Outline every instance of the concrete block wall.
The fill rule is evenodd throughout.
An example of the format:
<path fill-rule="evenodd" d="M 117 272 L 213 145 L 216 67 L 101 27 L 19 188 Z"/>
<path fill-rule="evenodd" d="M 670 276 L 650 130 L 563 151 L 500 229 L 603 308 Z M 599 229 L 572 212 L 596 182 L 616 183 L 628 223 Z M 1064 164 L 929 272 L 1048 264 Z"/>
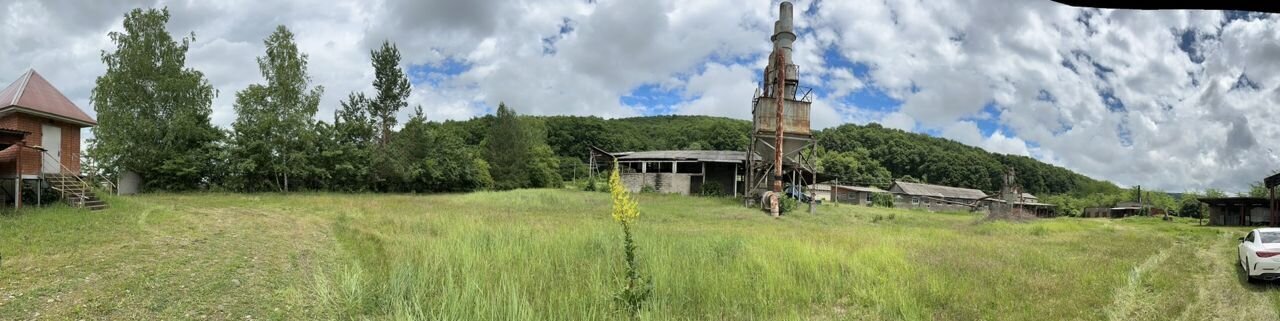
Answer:
<path fill-rule="evenodd" d="M 629 173 L 620 175 L 624 186 L 630 191 L 634 193 L 640 192 L 644 186 L 650 186 L 660 193 L 672 193 L 684 195 L 688 195 L 690 192 L 692 174 L 656 173 Z"/>

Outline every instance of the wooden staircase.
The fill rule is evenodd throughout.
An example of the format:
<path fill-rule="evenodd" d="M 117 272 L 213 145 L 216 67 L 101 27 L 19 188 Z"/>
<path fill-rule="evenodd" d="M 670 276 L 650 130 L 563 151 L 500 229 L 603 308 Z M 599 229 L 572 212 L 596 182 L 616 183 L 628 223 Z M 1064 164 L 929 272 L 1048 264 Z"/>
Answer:
<path fill-rule="evenodd" d="M 73 175 L 49 173 L 44 174 L 45 179 L 50 185 L 52 189 L 62 194 L 63 200 L 73 207 L 80 207 L 95 211 L 109 208 L 108 204 L 97 196 L 89 187 L 87 183 L 78 177 Z"/>

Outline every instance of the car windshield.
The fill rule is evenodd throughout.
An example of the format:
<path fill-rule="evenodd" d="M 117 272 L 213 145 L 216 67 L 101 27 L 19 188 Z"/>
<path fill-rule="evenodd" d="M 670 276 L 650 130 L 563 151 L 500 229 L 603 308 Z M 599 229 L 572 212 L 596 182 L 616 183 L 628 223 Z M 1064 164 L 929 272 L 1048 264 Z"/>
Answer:
<path fill-rule="evenodd" d="M 1259 232 L 1258 234 L 1260 238 L 1260 243 L 1280 243 L 1280 231 L 1273 231 L 1271 232 Z"/>

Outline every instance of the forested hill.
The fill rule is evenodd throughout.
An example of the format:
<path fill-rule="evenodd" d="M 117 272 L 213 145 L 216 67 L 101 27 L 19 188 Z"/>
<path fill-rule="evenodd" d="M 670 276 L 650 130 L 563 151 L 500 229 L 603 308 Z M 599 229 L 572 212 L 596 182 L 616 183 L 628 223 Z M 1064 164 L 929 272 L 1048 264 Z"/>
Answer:
<path fill-rule="evenodd" d="M 1011 167 L 1016 171 L 1018 183 L 1028 192 L 1039 195 L 1070 194 L 1079 196 L 1100 193 L 1116 193 L 1122 190 L 1110 182 L 1096 180 L 1061 167 L 1044 163 L 1029 157 L 993 153 L 948 139 L 883 127 L 874 123 L 863 126 L 848 124 L 816 132 L 818 144 L 828 151 L 851 152 L 864 155 L 892 173 L 895 178 L 907 175 L 929 183 L 973 188 L 988 191 L 999 190 L 1005 167 Z"/>
<path fill-rule="evenodd" d="M 1011 166 L 1017 171 L 1019 181 L 1027 192 L 1040 195 L 1069 193 L 1079 195 L 1116 192 L 1120 189 L 1110 182 L 1095 180 L 1063 168 L 1043 163 L 1028 157 L 997 154 L 947 139 L 882 127 L 875 123 L 863 126 L 848 124 L 815 132 L 821 150 L 819 154 L 820 164 L 824 171 L 847 183 L 887 187 L 891 180 L 902 178 L 930 183 L 973 188 L 988 191 L 998 190 L 1004 166 Z M 593 145 L 611 151 L 632 151 L 682 149 L 687 150 L 746 150 L 751 122 L 729 118 L 702 116 L 658 116 L 612 119 L 572 116 L 532 116 L 527 118 L 541 124 L 546 133 L 548 144 L 556 154 L 576 163 L 587 158 L 587 146 Z M 456 130 L 470 144 L 480 144 L 491 116 L 464 121 L 448 121 L 442 126 Z"/>

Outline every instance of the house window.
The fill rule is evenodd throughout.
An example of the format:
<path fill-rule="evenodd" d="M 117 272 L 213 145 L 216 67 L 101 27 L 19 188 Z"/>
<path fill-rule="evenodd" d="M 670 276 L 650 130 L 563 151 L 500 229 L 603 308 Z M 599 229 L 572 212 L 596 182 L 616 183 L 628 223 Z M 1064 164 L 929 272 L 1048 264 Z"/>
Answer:
<path fill-rule="evenodd" d="M 917 196 L 912 196 L 911 203 L 911 204 L 916 205 L 920 203 L 920 198 Z"/>
<path fill-rule="evenodd" d="M 865 203 L 872 203 L 872 193 L 865 193 Z"/>

